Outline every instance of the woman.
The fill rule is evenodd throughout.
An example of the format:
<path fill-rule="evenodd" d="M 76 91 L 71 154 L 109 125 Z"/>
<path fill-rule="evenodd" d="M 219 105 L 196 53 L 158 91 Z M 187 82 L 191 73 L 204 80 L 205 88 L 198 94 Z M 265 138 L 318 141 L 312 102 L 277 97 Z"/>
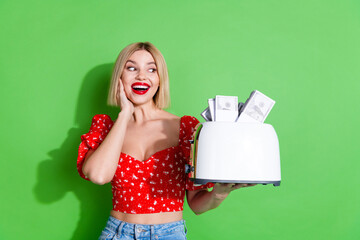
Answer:
<path fill-rule="evenodd" d="M 120 106 L 121 110 L 116 120 L 112 121 L 108 115 L 94 115 L 89 133 L 81 136 L 82 141 L 80 145 L 77 165 L 80 175 L 87 180 L 100 185 L 111 182 L 113 195 L 113 208 L 106 226 L 99 239 L 186 239 L 186 229 L 182 215 L 184 197 L 186 192 L 187 200 L 190 207 L 197 215 L 217 207 L 223 201 L 232 190 L 253 184 L 210 184 L 198 186 L 194 186 L 190 180 L 186 179 L 185 166 L 189 158 L 191 136 L 198 122 L 196 118 L 189 116 L 178 117 L 163 110 L 169 105 L 169 88 L 167 68 L 163 56 L 155 46 L 148 42 L 137 42 L 129 45 L 120 52 L 114 67 L 108 101 L 110 105 Z M 213 186 L 212 192 L 207 190 Z"/>

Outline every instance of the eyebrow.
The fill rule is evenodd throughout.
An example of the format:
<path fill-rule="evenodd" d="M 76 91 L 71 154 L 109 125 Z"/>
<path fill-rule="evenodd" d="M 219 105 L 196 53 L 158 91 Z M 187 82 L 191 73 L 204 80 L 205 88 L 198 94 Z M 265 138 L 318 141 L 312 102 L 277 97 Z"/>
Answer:
<path fill-rule="evenodd" d="M 126 64 L 128 62 L 134 63 L 132 64 L 136 64 L 136 62 L 131 60 L 127 60 Z M 149 62 L 146 64 L 150 65 L 151 64 L 155 64 L 156 66 L 156 63 L 154 62 Z"/>

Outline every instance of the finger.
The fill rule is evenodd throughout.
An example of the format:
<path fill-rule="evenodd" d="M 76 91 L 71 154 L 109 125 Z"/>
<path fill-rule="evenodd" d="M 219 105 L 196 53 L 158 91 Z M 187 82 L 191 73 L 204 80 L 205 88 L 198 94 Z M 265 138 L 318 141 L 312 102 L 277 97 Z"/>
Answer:
<path fill-rule="evenodd" d="M 239 188 L 246 187 L 248 185 L 244 183 L 239 183 L 238 186 Z"/>
<path fill-rule="evenodd" d="M 124 90 L 124 88 L 121 78 L 119 78 L 119 88 L 121 94 Z"/>
<path fill-rule="evenodd" d="M 242 184 L 242 187 L 249 187 L 257 185 L 258 184 L 245 183 L 247 184 Z"/>
<path fill-rule="evenodd" d="M 125 92 L 123 83 L 122 82 L 120 78 L 119 82 L 120 86 L 120 91 L 119 95 L 121 100 L 126 102 L 128 99 Z"/>
<path fill-rule="evenodd" d="M 242 187 L 243 187 L 242 184 L 235 184 L 233 187 L 233 189 L 238 189 Z"/>
<path fill-rule="evenodd" d="M 217 188 L 222 189 L 226 190 L 224 189 L 230 189 L 232 188 L 234 184 L 232 183 L 217 183 L 215 184 Z"/>
<path fill-rule="evenodd" d="M 258 185 L 256 184 L 247 183 L 247 185 L 246 183 L 244 187 L 248 187 Z"/>
<path fill-rule="evenodd" d="M 117 88 L 116 95 L 117 99 L 119 99 L 120 85 L 119 81 L 117 84 Z"/>
<path fill-rule="evenodd" d="M 215 183 L 214 185 L 214 189 L 221 191 L 224 189 L 224 184 L 222 183 Z"/>
<path fill-rule="evenodd" d="M 258 184 L 256 184 L 248 184 L 248 186 L 254 186 Z"/>
<path fill-rule="evenodd" d="M 226 187 L 230 184 L 228 183 L 216 183 L 220 186 L 222 187 Z"/>
<path fill-rule="evenodd" d="M 237 187 L 241 188 L 242 187 L 246 187 L 249 185 L 246 183 L 237 183 L 236 186 Z"/>

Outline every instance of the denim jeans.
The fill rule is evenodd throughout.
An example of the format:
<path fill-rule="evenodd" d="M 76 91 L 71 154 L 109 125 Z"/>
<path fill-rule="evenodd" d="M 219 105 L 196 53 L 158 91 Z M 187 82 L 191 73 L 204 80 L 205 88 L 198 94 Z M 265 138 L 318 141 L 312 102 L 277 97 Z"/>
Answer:
<path fill-rule="evenodd" d="M 122 221 L 110 216 L 107 222 L 106 226 L 100 235 L 99 240 L 131 240 L 135 239 L 144 240 L 169 240 L 167 239 L 176 240 L 182 240 L 186 239 L 187 229 L 184 220 L 162 224 L 146 225 L 148 224 L 135 224 L 129 223 Z"/>

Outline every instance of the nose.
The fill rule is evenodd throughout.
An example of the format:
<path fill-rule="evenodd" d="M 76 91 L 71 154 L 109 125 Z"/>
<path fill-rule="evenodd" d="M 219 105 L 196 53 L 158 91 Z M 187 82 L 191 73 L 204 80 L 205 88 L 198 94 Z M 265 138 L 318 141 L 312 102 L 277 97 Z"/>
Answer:
<path fill-rule="evenodd" d="M 138 73 L 137 78 L 140 80 L 145 80 L 146 78 L 146 73 L 144 72 L 145 71 L 140 69 Z"/>

